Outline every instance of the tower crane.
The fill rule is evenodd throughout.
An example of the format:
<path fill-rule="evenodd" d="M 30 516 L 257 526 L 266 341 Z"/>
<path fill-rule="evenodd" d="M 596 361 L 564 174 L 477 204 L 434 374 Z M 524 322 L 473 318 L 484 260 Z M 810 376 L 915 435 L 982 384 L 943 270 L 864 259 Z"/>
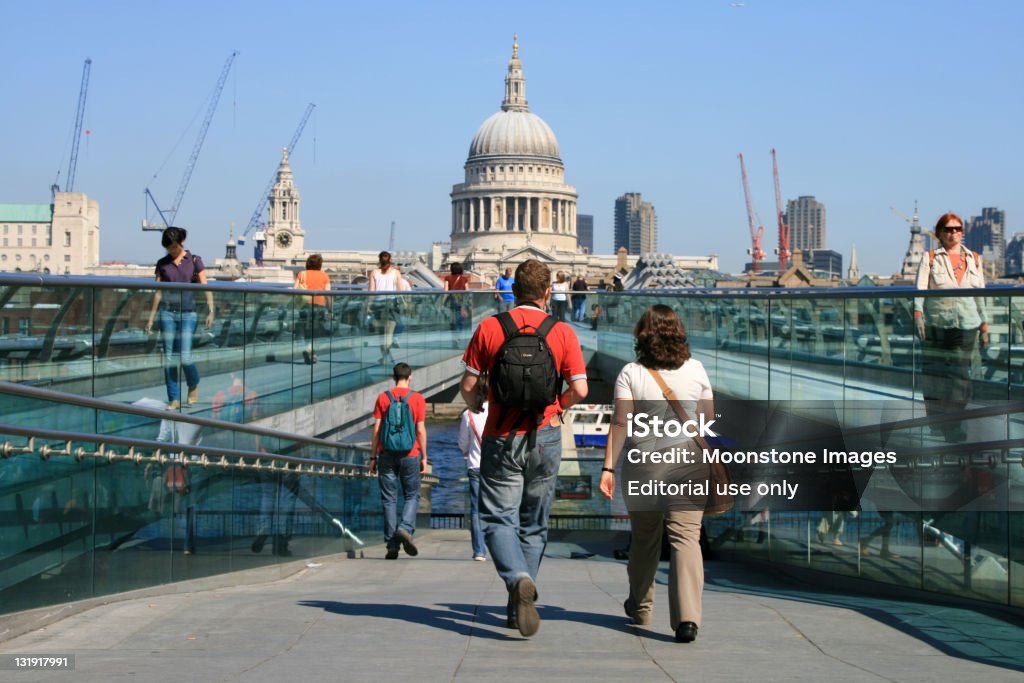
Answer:
<path fill-rule="evenodd" d="M 246 240 L 253 231 L 257 230 L 254 236 L 255 242 L 255 259 L 258 264 L 262 262 L 262 255 L 266 240 L 263 232 L 256 229 L 261 226 L 262 216 L 268 202 L 270 192 L 276 182 L 277 174 L 276 169 L 266 186 L 256 207 L 245 229 L 237 240 L 238 246 L 243 246 Z M 316 105 L 313 103 L 309 103 L 286 149 L 292 154 Z"/>
<path fill-rule="evenodd" d="M 782 200 L 776 150 L 772 148 L 771 153 L 773 168 L 773 175 L 778 227 L 778 254 L 779 272 L 784 273 L 787 268 L 788 260 L 790 255 L 789 244 L 789 227 L 785 220 L 785 215 L 782 206 Z"/>
<path fill-rule="evenodd" d="M 84 62 L 74 130 L 71 153 L 69 161 L 65 191 L 72 192 L 76 173 L 78 153 L 82 130 L 89 78 L 91 69 L 91 58 L 87 58 Z M 56 181 L 51 188 L 54 193 L 60 190 Z"/>
<path fill-rule="evenodd" d="M 226 60 L 212 94 L 211 101 L 202 124 L 191 154 L 185 168 L 183 176 L 179 184 L 174 203 L 168 211 L 163 211 L 148 187 L 144 189 L 144 194 L 152 204 L 161 219 L 162 224 L 152 224 L 144 219 L 142 223 L 142 231 L 160 231 L 173 224 L 188 186 L 206 136 L 232 65 L 239 52 L 234 50 L 230 57 Z"/>
<path fill-rule="evenodd" d="M 760 268 L 760 263 L 765 257 L 765 253 L 762 247 L 764 229 L 757 219 L 750 192 L 748 179 L 742 152 L 738 156 L 741 168 L 741 173 L 750 233 L 751 237 L 751 247 L 748 251 L 752 259 L 752 273 L 758 273 Z"/>

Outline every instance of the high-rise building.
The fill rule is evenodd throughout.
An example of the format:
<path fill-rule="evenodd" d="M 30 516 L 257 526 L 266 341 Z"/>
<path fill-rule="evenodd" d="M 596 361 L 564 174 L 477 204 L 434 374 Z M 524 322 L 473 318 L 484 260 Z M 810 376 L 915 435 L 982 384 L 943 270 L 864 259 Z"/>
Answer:
<path fill-rule="evenodd" d="M 821 250 L 826 249 L 826 212 L 824 204 L 820 203 L 812 196 L 802 196 L 795 200 L 788 200 L 785 218 L 790 230 L 789 239 L 790 249 L 813 250 Z"/>
<path fill-rule="evenodd" d="M 1011 277 L 1019 277 L 1024 274 L 1024 233 L 1015 233 L 1012 238 L 1007 244 L 1005 252 L 1004 275 Z"/>
<path fill-rule="evenodd" d="M 992 268 L 986 267 L 986 276 L 994 273 L 1001 274 L 1003 270 L 1003 263 L 1006 247 L 1005 234 L 1006 236 L 1005 211 L 992 207 L 982 208 L 982 215 L 970 218 L 965 224 L 964 244 L 970 249 L 982 255 L 983 265 L 985 261 Z"/>
<path fill-rule="evenodd" d="M 588 253 L 594 253 L 593 224 L 593 215 L 577 214 L 576 218 L 577 222 L 577 232 L 578 244 L 581 250 L 585 250 Z"/>
<path fill-rule="evenodd" d="M 657 220 L 654 208 L 651 203 L 643 201 L 640 193 L 627 193 L 617 198 L 615 203 L 614 244 L 613 251 L 617 251 L 620 247 L 625 247 L 628 254 L 636 255 L 657 252 Z"/>

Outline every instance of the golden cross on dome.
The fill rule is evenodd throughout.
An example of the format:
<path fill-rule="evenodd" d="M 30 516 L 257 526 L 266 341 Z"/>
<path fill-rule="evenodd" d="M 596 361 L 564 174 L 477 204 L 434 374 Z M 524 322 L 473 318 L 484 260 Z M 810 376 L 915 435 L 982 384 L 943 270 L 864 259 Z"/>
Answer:
<path fill-rule="evenodd" d="M 517 33 L 514 33 L 513 53 L 512 58 L 514 59 L 518 59 L 518 50 Z"/>

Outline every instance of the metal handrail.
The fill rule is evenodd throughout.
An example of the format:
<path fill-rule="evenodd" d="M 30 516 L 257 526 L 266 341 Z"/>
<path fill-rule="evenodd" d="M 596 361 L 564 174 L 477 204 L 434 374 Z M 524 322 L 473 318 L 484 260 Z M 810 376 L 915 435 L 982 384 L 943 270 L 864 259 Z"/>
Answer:
<path fill-rule="evenodd" d="M 176 464 L 189 467 L 218 468 L 309 474 L 330 477 L 370 477 L 367 466 L 246 450 L 155 441 L 151 440 L 35 428 L 31 429 L 9 424 L 0 423 L 0 434 L 28 437 L 27 445 L 18 445 L 6 440 L 0 443 L 0 457 L 6 459 L 16 455 L 38 454 L 43 461 L 53 457 L 73 457 L 78 463 L 88 457 L 109 462 L 132 462 L 138 464 Z M 81 446 L 73 448 L 74 441 L 97 444 L 96 450 L 89 450 Z M 62 449 L 48 444 L 37 444 L 37 440 L 65 442 Z M 108 449 L 111 445 L 128 447 L 126 453 Z"/>
<path fill-rule="evenodd" d="M 149 408 L 30 386 L 0 380 L 0 392 L 31 399 L 55 402 L 106 411 L 124 413 L 164 420 L 167 419 L 175 421 L 270 438 L 276 438 L 303 444 L 333 449 L 350 447 L 331 441 L 267 428 L 208 418 L 162 409 Z"/>
<path fill-rule="evenodd" d="M 586 293 L 617 297 L 667 295 L 679 298 L 697 298 L 790 299 L 877 299 L 976 296 L 994 297 L 1021 290 L 1014 285 L 991 285 L 983 289 L 959 289 L 921 290 L 907 286 L 894 286 L 870 288 L 855 287 L 785 288 L 760 288 L 738 287 L 630 290 L 619 292 L 604 290 L 593 290 Z M 205 284 L 160 282 L 138 278 L 101 276 L 46 275 L 30 273 L 5 273 L 0 276 L 0 285 L 52 287 L 91 287 L 104 289 L 136 287 L 141 290 L 169 290 L 239 292 L 299 296 L 310 296 L 309 291 L 290 289 L 290 282 L 271 285 L 248 282 L 209 282 Z M 339 290 L 318 291 L 316 296 L 364 298 L 383 295 L 366 290 Z M 433 296 L 444 292 L 438 289 L 419 289 L 388 294 L 406 296 Z M 470 293 L 493 294 L 495 289 L 466 290 Z"/>

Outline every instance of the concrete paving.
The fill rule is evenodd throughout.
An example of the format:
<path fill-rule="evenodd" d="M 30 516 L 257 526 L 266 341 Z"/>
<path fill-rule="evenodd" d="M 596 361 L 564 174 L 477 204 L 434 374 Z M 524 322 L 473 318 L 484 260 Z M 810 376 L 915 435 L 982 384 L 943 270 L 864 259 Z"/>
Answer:
<path fill-rule="evenodd" d="M 1020 681 L 1024 676 L 1024 628 L 1006 618 L 975 610 L 823 590 L 754 566 L 708 561 L 703 623 L 696 643 L 676 644 L 669 629 L 665 586 L 659 586 L 653 625 L 643 628 L 627 626 L 621 605 L 626 593 L 625 564 L 600 555 L 572 558 L 604 550 L 597 534 L 576 533 L 550 544 L 539 578 L 541 629 L 529 640 L 504 627 L 505 590 L 490 563 L 471 562 L 468 531 L 425 531 L 418 536 L 420 556 L 385 562 L 381 546 L 366 549 L 363 560 L 335 556 L 274 582 L 118 601 L 83 612 L 0 645 L 0 661 L 8 663 L 10 654 L 75 654 L 75 672 L 2 670 L 4 681 L 288 681 L 463 680 L 766 681 L 799 680 L 862 681 Z"/>

